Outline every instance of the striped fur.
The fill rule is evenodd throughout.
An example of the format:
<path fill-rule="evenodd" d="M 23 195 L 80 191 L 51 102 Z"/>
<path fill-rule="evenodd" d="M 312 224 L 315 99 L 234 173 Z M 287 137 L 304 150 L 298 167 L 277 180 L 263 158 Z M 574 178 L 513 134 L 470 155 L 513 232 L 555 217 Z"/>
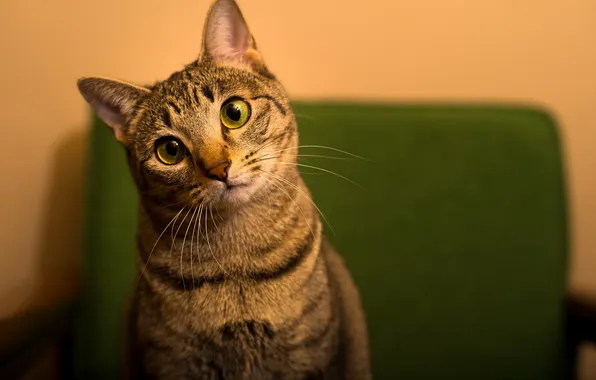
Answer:
<path fill-rule="evenodd" d="M 129 372 L 130 378 L 155 379 L 370 379 L 367 330 L 358 292 L 343 262 L 323 235 L 321 221 L 295 165 L 298 141 L 296 121 L 283 87 L 267 69 L 234 0 L 216 0 L 206 21 L 204 47 L 200 59 L 148 89 L 102 78 L 85 78 L 78 83 L 81 93 L 113 130 L 117 139 L 126 147 L 130 169 L 140 194 L 139 223 L 137 238 L 139 271 L 130 308 Z M 233 97 L 244 99 L 250 105 L 251 115 L 245 126 L 227 130 L 220 121 L 220 109 L 225 101 Z M 155 141 L 171 135 L 187 147 L 187 156 L 177 165 L 165 165 L 156 158 Z M 228 185 L 207 176 L 206 170 L 223 159 L 229 161 Z M 231 38 L 220 36 L 226 26 L 234 29 Z"/>

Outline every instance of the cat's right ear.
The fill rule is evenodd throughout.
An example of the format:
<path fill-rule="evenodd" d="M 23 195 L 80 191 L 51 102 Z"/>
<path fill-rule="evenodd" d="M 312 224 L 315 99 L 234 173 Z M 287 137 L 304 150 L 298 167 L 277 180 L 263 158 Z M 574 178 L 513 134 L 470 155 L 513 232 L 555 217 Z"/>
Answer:
<path fill-rule="evenodd" d="M 146 95 L 150 93 L 148 89 L 123 82 L 111 79 L 96 77 L 80 78 L 77 83 L 79 90 L 84 99 L 88 102 L 98 115 L 112 130 L 117 140 L 124 145 L 128 145 L 129 139 L 133 131 L 129 130 L 129 126 L 135 105 Z"/>

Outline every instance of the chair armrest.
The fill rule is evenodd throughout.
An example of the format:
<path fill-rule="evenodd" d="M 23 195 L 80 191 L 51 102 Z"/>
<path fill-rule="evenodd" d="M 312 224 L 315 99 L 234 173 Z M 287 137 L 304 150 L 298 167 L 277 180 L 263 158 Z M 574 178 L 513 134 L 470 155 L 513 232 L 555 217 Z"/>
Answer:
<path fill-rule="evenodd" d="M 566 301 L 567 323 L 567 332 L 572 340 L 578 344 L 586 342 L 596 344 L 596 296 L 591 296 L 584 293 L 576 292 L 570 292 L 567 296 Z"/>
<path fill-rule="evenodd" d="M 27 371 L 30 366 L 37 360 L 52 343 L 56 343 L 71 323 L 73 309 L 72 305 L 64 305 L 51 310 L 32 311 L 6 319 L 0 320 L 0 372 L 3 378 L 18 378 Z"/>

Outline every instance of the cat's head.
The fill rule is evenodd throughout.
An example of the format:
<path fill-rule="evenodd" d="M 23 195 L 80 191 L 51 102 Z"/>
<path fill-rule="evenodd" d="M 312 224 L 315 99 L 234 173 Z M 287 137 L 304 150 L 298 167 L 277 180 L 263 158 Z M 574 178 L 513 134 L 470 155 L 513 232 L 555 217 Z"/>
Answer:
<path fill-rule="evenodd" d="M 203 202 L 225 207 L 245 204 L 273 186 L 279 186 L 280 174 L 295 161 L 297 137 L 295 120 L 283 87 L 268 70 L 235 0 L 217 0 L 210 9 L 204 28 L 202 48 L 199 59 L 152 88 L 147 88 L 111 79 L 93 77 L 80 79 L 78 84 L 81 94 L 113 132 L 116 139 L 127 148 L 132 172 L 142 195 L 166 204 L 177 205 L 196 205 Z"/>

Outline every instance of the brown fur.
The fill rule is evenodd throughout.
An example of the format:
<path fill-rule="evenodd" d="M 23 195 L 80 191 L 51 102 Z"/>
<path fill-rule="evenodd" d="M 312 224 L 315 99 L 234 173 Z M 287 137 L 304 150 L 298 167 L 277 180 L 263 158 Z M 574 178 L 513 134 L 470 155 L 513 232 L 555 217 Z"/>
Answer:
<path fill-rule="evenodd" d="M 295 165 L 298 143 L 296 122 L 283 87 L 267 69 L 234 0 L 218 0 L 210 10 L 204 33 L 203 50 L 200 59 L 149 89 L 102 78 L 87 78 L 79 81 L 80 92 L 113 130 L 117 139 L 126 147 L 131 171 L 140 192 L 138 240 L 139 273 L 130 309 L 129 376 L 136 378 L 171 379 L 365 379 L 371 378 L 366 324 L 357 290 L 342 260 L 324 237 L 317 211 Z M 244 99 L 251 107 L 250 119 L 240 129 L 226 129 L 219 118 L 223 102 L 233 97 Z M 176 165 L 165 165 L 156 158 L 155 142 L 165 136 L 173 136 L 187 148 L 189 154 Z M 227 179 L 230 186 L 208 176 L 208 167 L 231 161 Z"/>

